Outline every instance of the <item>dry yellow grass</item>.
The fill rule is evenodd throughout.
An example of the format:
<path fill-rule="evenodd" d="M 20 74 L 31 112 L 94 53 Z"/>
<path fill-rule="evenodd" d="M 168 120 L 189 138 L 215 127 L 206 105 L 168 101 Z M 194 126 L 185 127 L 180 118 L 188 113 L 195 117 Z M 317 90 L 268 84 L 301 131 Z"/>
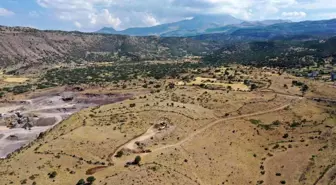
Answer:
<path fill-rule="evenodd" d="M 29 78 L 21 77 L 11 77 L 5 76 L 3 81 L 9 83 L 21 83 L 25 82 L 29 80 Z"/>
<path fill-rule="evenodd" d="M 197 86 L 177 86 L 173 89 L 163 89 L 158 93 L 147 93 L 142 89 L 136 98 L 122 102 L 81 111 L 57 126 L 43 137 L 10 158 L 0 162 L 0 176 L 3 184 L 19 184 L 25 181 L 31 185 L 34 181 L 38 184 L 76 184 L 79 179 L 88 177 L 87 171 L 98 179 L 95 184 L 199 184 L 264 184 L 269 185 L 286 183 L 292 185 L 335 184 L 336 137 L 334 105 L 310 100 L 313 95 L 328 95 L 336 92 L 335 89 L 326 89 L 330 92 L 309 92 L 309 98 L 298 96 L 296 89 L 283 90 L 283 86 L 292 82 L 283 76 L 272 75 L 270 87 L 259 91 L 246 92 L 203 89 Z M 151 153 L 135 154 L 130 152 L 119 158 L 112 156 L 116 151 L 144 133 L 162 118 L 168 119 L 173 126 L 171 130 L 161 132 L 143 142 L 145 149 L 150 149 Z M 142 157 L 141 165 L 125 167 L 126 162 L 132 161 L 138 154 Z M 57 176 L 53 179 L 48 177 L 48 172 L 57 171 Z M 310 81 L 311 89 L 324 86 Z M 98 92 L 102 90 L 97 88 L 91 92 Z M 105 92 L 114 92 L 105 88 Z"/>
<path fill-rule="evenodd" d="M 222 83 L 217 80 L 218 79 L 212 78 L 196 77 L 194 80 L 185 84 L 190 86 L 193 85 L 198 85 L 202 84 L 209 85 L 218 86 L 227 88 L 231 87 L 234 91 L 235 90 L 247 91 L 251 89 L 243 83 L 230 83 L 232 84 L 226 83 Z M 184 83 L 180 82 L 179 81 L 178 85 L 184 85 Z"/>

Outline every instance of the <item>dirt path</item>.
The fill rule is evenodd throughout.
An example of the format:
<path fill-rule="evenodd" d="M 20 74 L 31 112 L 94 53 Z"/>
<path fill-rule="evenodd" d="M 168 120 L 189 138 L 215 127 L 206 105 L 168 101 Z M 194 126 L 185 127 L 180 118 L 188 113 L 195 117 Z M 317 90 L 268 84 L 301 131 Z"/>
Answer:
<path fill-rule="evenodd" d="M 152 153 L 155 152 L 169 148 L 174 147 L 181 145 L 186 142 L 193 138 L 199 134 L 212 127 L 221 122 L 226 121 L 238 119 L 248 117 L 260 115 L 266 114 L 278 111 L 284 109 L 289 106 L 291 105 L 289 104 L 287 104 L 278 108 L 266 111 L 259 112 L 255 113 L 248 114 L 226 118 L 217 120 L 209 124 L 202 128 L 191 134 L 183 140 L 177 143 L 171 145 L 167 145 L 163 147 L 153 150 Z"/>
<path fill-rule="evenodd" d="M 258 112 L 254 113 L 237 116 L 226 118 L 220 119 L 213 122 L 196 131 L 192 133 L 184 139 L 179 142 L 174 144 L 168 145 L 152 150 L 151 154 L 152 153 L 158 152 L 162 150 L 170 148 L 179 146 L 188 141 L 192 139 L 199 134 L 212 127 L 221 122 L 226 121 L 238 119 L 248 117 L 266 114 L 278 111 L 284 109 L 292 104 L 289 103 L 280 107 L 271 110 Z M 126 143 L 120 147 L 116 150 L 115 154 L 111 156 L 111 161 L 117 162 L 115 157 L 114 159 L 116 152 L 120 150 L 119 149 L 132 147 L 135 141 L 138 141 L 142 139 L 147 138 L 147 136 L 151 135 L 146 132 L 146 133 Z M 118 159 L 118 163 L 120 164 L 124 164 L 128 161 L 120 161 L 120 159 Z M 137 155 L 143 156 L 148 155 L 148 153 L 142 153 L 144 154 L 139 154 Z M 152 131 L 150 131 L 152 128 L 150 128 L 148 133 L 152 133 Z"/>
<path fill-rule="evenodd" d="M 130 141 L 130 142 L 123 146 L 124 148 L 132 150 L 138 149 L 137 148 L 136 142 L 139 142 L 144 141 L 151 138 L 152 137 L 154 136 L 159 132 L 153 128 L 155 127 L 153 126 L 151 127 L 142 135 Z"/>

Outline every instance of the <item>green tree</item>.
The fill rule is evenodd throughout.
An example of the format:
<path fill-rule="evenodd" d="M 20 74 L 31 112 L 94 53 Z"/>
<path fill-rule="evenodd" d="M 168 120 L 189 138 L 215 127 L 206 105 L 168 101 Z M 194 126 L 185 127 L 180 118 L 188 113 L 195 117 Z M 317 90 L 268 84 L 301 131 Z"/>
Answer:
<path fill-rule="evenodd" d="M 257 87 L 257 85 L 255 84 L 251 84 L 251 89 L 252 91 L 256 89 Z"/>
<path fill-rule="evenodd" d="M 77 183 L 76 185 L 85 185 L 85 180 L 84 179 L 80 179 Z"/>
<path fill-rule="evenodd" d="M 49 178 L 55 178 L 57 176 L 57 172 L 54 171 L 48 174 L 49 176 Z"/>
<path fill-rule="evenodd" d="M 123 152 L 121 149 L 120 151 L 118 151 L 115 157 L 119 157 L 118 158 L 122 157 L 124 153 Z"/>
<path fill-rule="evenodd" d="M 1 91 L 0 94 L 0 98 L 3 98 L 5 94 L 5 93 Z"/>
<path fill-rule="evenodd" d="M 141 157 L 140 156 L 136 156 L 134 162 L 132 163 L 137 164 L 139 164 L 141 160 Z"/>
<path fill-rule="evenodd" d="M 301 89 L 301 90 L 303 93 L 307 91 L 309 88 L 307 85 L 303 85 Z"/>
<path fill-rule="evenodd" d="M 87 178 L 87 182 L 90 184 L 91 184 L 97 179 L 93 176 L 91 176 Z"/>

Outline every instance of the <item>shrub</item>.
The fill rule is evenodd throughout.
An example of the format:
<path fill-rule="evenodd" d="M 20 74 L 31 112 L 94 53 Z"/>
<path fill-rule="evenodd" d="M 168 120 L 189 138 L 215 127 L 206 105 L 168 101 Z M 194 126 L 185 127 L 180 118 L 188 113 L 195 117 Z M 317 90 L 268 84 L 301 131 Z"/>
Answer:
<path fill-rule="evenodd" d="M 257 85 L 256 84 L 252 84 L 250 88 L 251 88 L 252 91 L 256 89 L 257 89 Z"/>
<path fill-rule="evenodd" d="M 307 85 L 303 85 L 301 89 L 302 92 L 306 92 L 309 88 Z"/>
<path fill-rule="evenodd" d="M 57 172 L 53 171 L 54 172 L 48 173 L 50 179 L 51 178 L 55 178 L 57 176 Z"/>
<path fill-rule="evenodd" d="M 84 179 L 80 179 L 77 183 L 76 185 L 85 185 L 85 180 Z"/>
<path fill-rule="evenodd" d="M 97 179 L 93 176 L 91 176 L 87 178 L 87 182 L 90 184 L 91 184 Z"/>
<path fill-rule="evenodd" d="M 300 126 L 300 123 L 295 121 L 293 121 L 293 123 L 289 126 L 292 128 L 294 128 Z"/>
<path fill-rule="evenodd" d="M 272 124 L 276 126 L 280 125 L 282 123 L 278 120 L 275 121 L 274 120 Z"/>
<path fill-rule="evenodd" d="M 0 94 L 0 98 L 3 98 L 5 94 L 5 93 L 1 91 Z"/>
<path fill-rule="evenodd" d="M 139 164 L 141 160 L 141 157 L 140 156 L 136 156 L 133 163 L 135 164 Z"/>
<path fill-rule="evenodd" d="M 132 108 L 136 106 L 136 104 L 135 103 L 131 103 L 130 106 Z"/>
<path fill-rule="evenodd" d="M 253 124 L 257 125 L 261 123 L 261 121 L 260 120 L 250 119 L 250 122 Z"/>
<path fill-rule="evenodd" d="M 119 157 L 118 158 L 122 157 L 124 153 L 123 152 L 121 149 L 120 151 L 118 151 L 115 157 Z"/>

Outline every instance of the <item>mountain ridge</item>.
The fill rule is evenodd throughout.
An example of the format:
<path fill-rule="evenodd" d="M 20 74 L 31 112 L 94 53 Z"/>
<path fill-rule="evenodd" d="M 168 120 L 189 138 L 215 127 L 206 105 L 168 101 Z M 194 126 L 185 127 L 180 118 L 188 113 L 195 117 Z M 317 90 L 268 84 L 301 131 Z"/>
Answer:
<path fill-rule="evenodd" d="M 112 34 L 118 34 L 136 36 L 148 36 L 153 35 L 167 37 L 178 36 L 176 37 L 192 36 L 207 33 L 206 30 L 218 28 L 225 26 L 229 26 L 243 24 L 243 23 L 247 26 L 263 25 L 267 26 L 268 25 L 279 23 L 289 22 L 289 20 L 275 20 L 253 21 L 246 21 L 238 19 L 230 15 L 199 15 L 187 20 L 183 20 L 175 22 L 169 23 L 148 27 L 139 27 L 129 28 L 124 30 L 118 31 L 111 27 L 104 27 L 95 33 Z"/>

